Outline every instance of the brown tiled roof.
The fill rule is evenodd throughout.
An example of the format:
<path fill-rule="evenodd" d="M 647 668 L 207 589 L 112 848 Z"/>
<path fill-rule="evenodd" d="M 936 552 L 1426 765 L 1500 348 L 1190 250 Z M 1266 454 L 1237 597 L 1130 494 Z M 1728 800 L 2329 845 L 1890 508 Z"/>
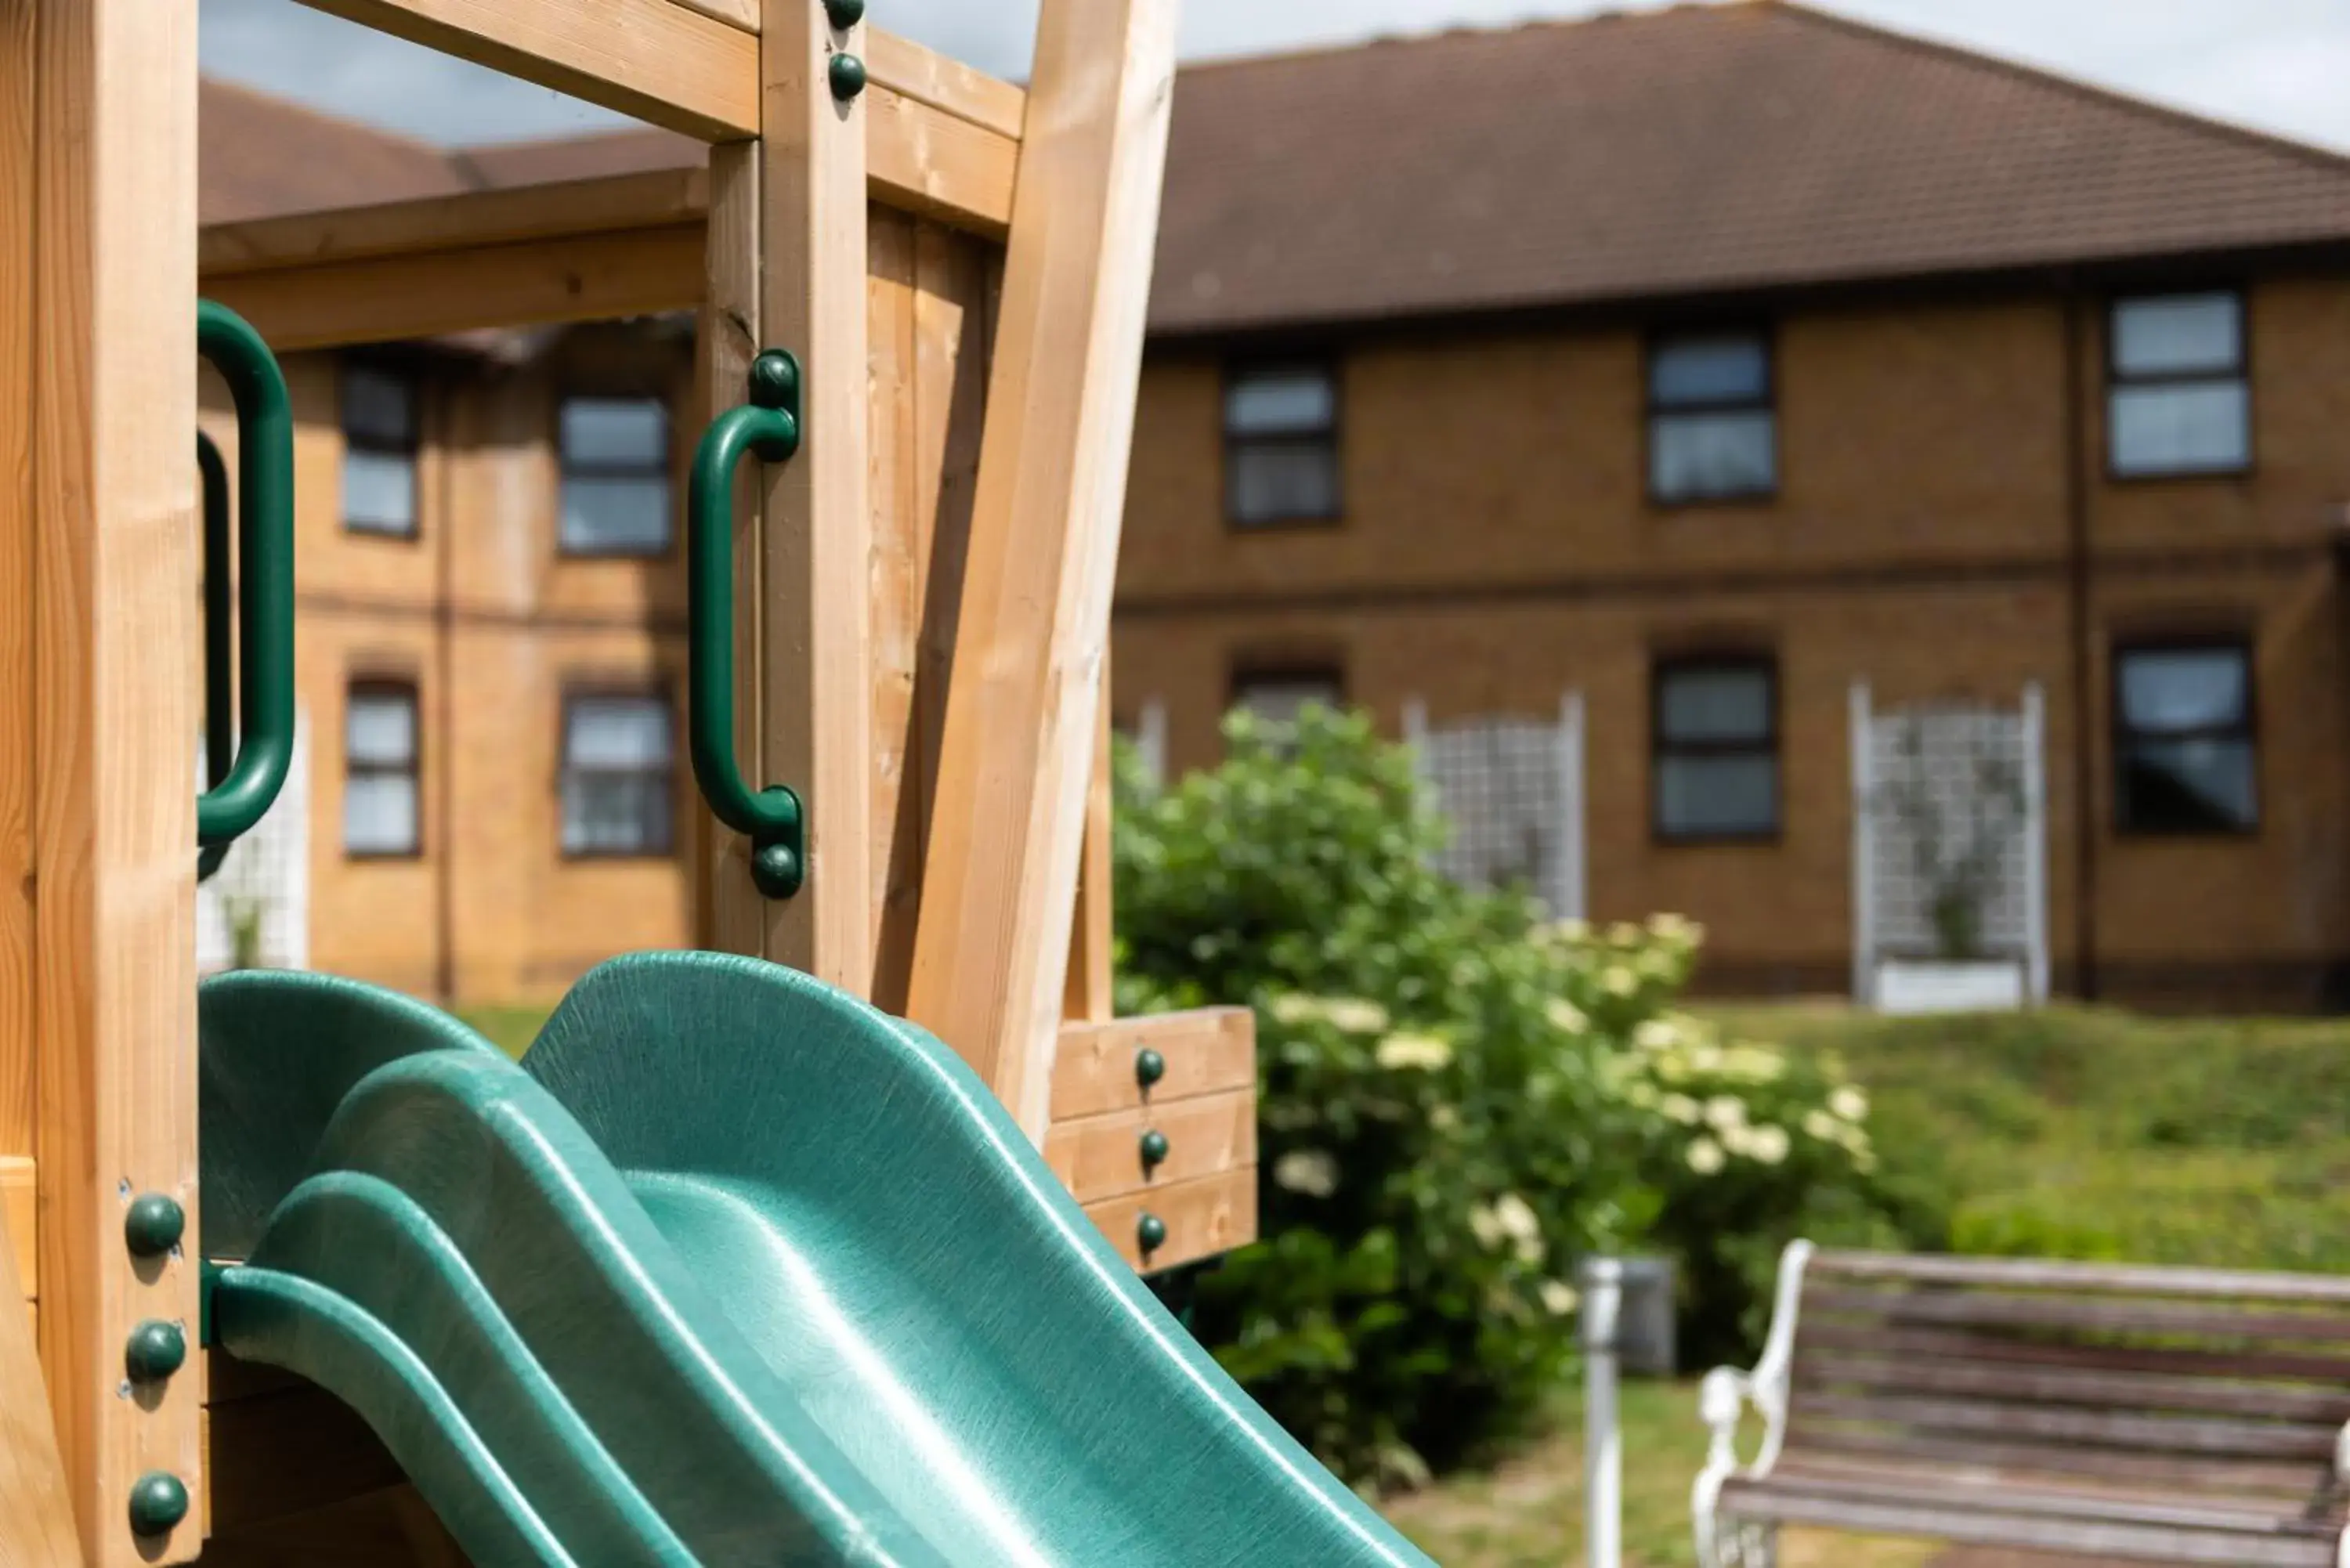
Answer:
<path fill-rule="evenodd" d="M 1180 73 L 1150 325 L 1160 335 L 1246 331 L 1351 320 L 1693 295 L 2350 241 L 2350 159 L 2191 117 L 2012 64 L 1826 16 L 1784 0 L 1734 2 L 1189 67 Z M 689 140 L 650 130 L 443 153 L 218 83 L 206 83 L 201 141 L 205 222 L 684 165 L 702 156 Z"/>
<path fill-rule="evenodd" d="M 2350 239 L 2350 161 L 1774 0 L 1745 1 L 1190 67 L 1180 75 L 1151 323 L 1159 333 L 1211 331 L 2023 266 Z"/>

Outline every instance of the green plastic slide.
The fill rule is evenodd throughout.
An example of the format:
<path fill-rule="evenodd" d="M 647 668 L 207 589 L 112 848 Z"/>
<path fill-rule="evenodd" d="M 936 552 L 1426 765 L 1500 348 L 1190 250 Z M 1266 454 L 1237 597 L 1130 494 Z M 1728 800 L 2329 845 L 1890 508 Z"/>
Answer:
<path fill-rule="evenodd" d="M 1129 1273 L 978 1080 L 931 1036 L 791 971 L 718 955 L 662 953 L 608 964 L 574 989 L 519 1067 L 448 1016 L 401 996 L 328 977 L 249 971 L 208 981 L 202 993 L 203 1251 L 222 1268 L 210 1296 L 212 1343 L 238 1357 L 286 1367 L 329 1389 L 369 1421 L 480 1568 L 806 1565 L 1308 1568 L 1429 1563 L 1258 1410 Z"/>

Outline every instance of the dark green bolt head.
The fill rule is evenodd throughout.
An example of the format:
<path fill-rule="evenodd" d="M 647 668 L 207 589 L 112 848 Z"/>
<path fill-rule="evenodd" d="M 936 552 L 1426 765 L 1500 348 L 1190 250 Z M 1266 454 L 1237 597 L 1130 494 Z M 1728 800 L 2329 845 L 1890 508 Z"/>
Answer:
<path fill-rule="evenodd" d="M 158 1381 L 171 1376 L 184 1364 L 187 1349 L 184 1334 L 176 1324 L 150 1319 L 138 1324 L 132 1331 L 126 1346 L 125 1364 L 128 1376 L 135 1381 Z"/>
<path fill-rule="evenodd" d="M 125 1216 L 125 1237 L 129 1251 L 138 1258 L 154 1258 L 167 1255 L 183 1239 L 185 1214 L 180 1204 L 169 1197 L 155 1193 L 145 1193 L 133 1199 Z"/>
<path fill-rule="evenodd" d="M 131 1488 L 128 1511 L 130 1526 L 135 1535 L 154 1536 L 169 1532 L 187 1517 L 190 1498 L 184 1484 L 175 1476 L 161 1471 L 143 1474 Z"/>
<path fill-rule="evenodd" d="M 1170 1141 L 1162 1132 L 1153 1129 L 1144 1133 L 1141 1137 L 1139 1149 L 1142 1161 L 1146 1169 L 1155 1168 L 1168 1158 L 1170 1152 Z"/>
<path fill-rule="evenodd" d="M 781 348 L 762 351 L 754 360 L 749 376 L 750 397 L 753 403 L 762 408 L 786 409 L 795 407 L 799 400 L 800 369 L 795 356 Z"/>
<path fill-rule="evenodd" d="M 1168 1232 L 1165 1221 L 1154 1214 L 1143 1213 L 1138 1224 L 1138 1239 L 1144 1253 L 1155 1251 L 1166 1242 Z"/>
<path fill-rule="evenodd" d="M 1162 1080 L 1166 1073 L 1166 1063 L 1162 1054 L 1153 1049 L 1145 1048 L 1138 1053 L 1135 1065 L 1136 1078 L 1141 1087 L 1148 1090 Z"/>
<path fill-rule="evenodd" d="M 865 0 L 824 0 L 824 7 L 829 22 L 834 28 L 843 30 L 855 26 L 863 19 L 867 9 Z"/>
<path fill-rule="evenodd" d="M 845 101 L 854 99 L 863 92 L 868 84 L 868 72 L 864 62 L 857 56 L 844 52 L 833 55 L 828 69 L 829 81 L 832 92 L 836 99 Z"/>
<path fill-rule="evenodd" d="M 763 896 L 772 900 L 782 901 L 795 898 L 804 886 L 804 867 L 799 853 L 788 845 L 771 844 L 758 846 L 750 861 L 754 882 Z"/>

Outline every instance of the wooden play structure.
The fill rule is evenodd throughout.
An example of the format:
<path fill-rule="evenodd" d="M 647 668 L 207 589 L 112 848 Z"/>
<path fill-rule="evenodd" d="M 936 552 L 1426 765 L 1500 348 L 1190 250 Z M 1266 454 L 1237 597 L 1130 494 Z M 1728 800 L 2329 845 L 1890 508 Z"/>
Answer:
<path fill-rule="evenodd" d="M 697 308 L 707 418 L 746 405 L 764 350 L 795 357 L 796 453 L 732 469 L 733 757 L 750 791 L 795 791 L 789 896 L 777 897 L 774 835 L 711 824 L 702 861 L 715 946 L 801 971 L 951 1045 L 1130 1266 L 1156 1273 L 1226 1251 L 1254 1235 L 1254 1040 L 1246 1011 L 1119 1021 L 1110 1009 L 1106 670 L 1109 612 L 1173 71 L 1174 0 L 1045 0 L 1032 83 L 1024 92 L 868 26 L 864 0 L 317 0 L 319 8 L 705 140 L 707 167 L 198 228 L 196 0 L 0 0 L 0 1292 L 30 1310 L 0 1314 L 0 1563 L 459 1563 L 460 1518 L 523 1518 L 531 1501 L 462 1473 L 438 1498 L 397 1440 L 300 1378 L 206 1350 L 213 1264 L 205 1232 L 189 739 L 201 731 L 195 319 L 200 295 L 240 315 L 275 351 Z M 1365 1553 L 1329 1555 L 1260 1522 L 1265 1550 L 1301 1562 L 1415 1560 L 1319 1491 L 1307 1510 Z M 475 1553 L 482 1562 L 719 1561 L 597 1549 Z M 860 1021 L 837 1032 L 924 1074 L 923 1043 Z M 1018 1552 L 910 1551 L 856 1562 L 1027 1562 Z M 1075 1291 L 1132 1315 L 1133 1280 Z M 1088 1280 L 1064 1241 L 1039 1256 Z"/>

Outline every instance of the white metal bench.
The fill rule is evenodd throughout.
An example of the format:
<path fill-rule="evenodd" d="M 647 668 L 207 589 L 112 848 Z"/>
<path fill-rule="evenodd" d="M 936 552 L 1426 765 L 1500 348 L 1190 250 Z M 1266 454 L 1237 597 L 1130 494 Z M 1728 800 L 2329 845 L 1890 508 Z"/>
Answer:
<path fill-rule="evenodd" d="M 2242 1568 L 2350 1568 L 2350 1280 L 2299 1275 L 1817 1251 L 1799 1241 L 1783 1254 L 1766 1349 L 1753 1371 L 1715 1370 L 1701 1384 L 1700 1408 L 1713 1442 L 1691 1498 L 1699 1558 L 1704 1568 L 1762 1568 L 1775 1562 L 1777 1529 L 1784 1523 L 2026 1549 Z M 1737 1428 L 1748 1406 L 1762 1417 L 1763 1441 L 1751 1464 L 1737 1458 Z"/>

